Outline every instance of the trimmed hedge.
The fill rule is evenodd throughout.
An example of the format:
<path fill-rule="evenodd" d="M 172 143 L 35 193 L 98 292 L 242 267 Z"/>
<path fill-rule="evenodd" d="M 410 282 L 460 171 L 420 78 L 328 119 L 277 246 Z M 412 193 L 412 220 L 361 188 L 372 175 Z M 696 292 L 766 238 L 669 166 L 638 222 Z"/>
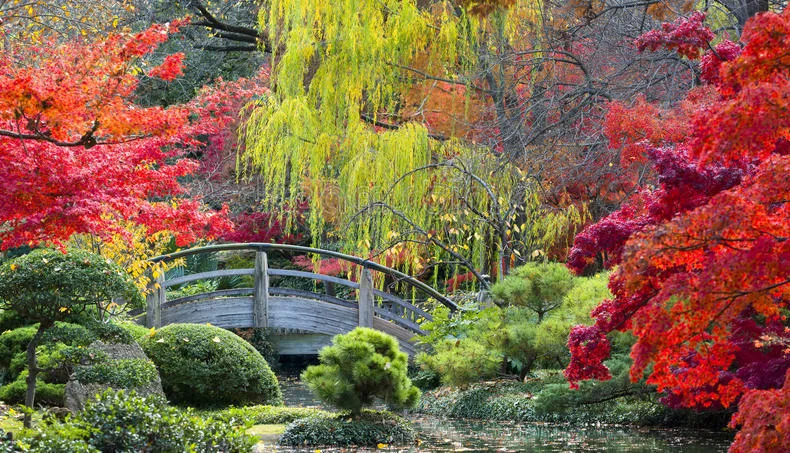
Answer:
<path fill-rule="evenodd" d="M 77 380 L 84 384 L 95 383 L 103 384 L 115 388 L 131 388 L 144 386 L 156 380 L 157 376 L 157 371 L 155 365 L 151 361 L 140 359 L 121 359 L 96 363 L 90 366 L 78 366 L 75 373 Z"/>
<path fill-rule="evenodd" d="M 415 443 L 417 438 L 411 423 L 401 417 L 385 411 L 375 411 L 365 410 L 357 417 L 351 417 L 346 413 L 314 416 L 297 420 L 287 426 L 279 441 L 280 445 L 291 446 L 317 446 L 328 445 L 340 447 L 360 446 L 377 446 L 378 444 L 403 445 Z"/>
<path fill-rule="evenodd" d="M 170 401 L 176 403 L 201 406 L 260 404 L 282 405 L 282 396 L 277 379 L 264 359 L 250 344 L 227 330 L 208 325 L 186 324 L 173 324 L 162 328 L 140 342 L 144 351 L 155 364 L 159 371 L 164 391 Z"/>
<path fill-rule="evenodd" d="M 322 410 L 311 408 L 276 406 L 259 406 L 233 407 L 212 414 L 215 418 L 235 424 L 246 424 L 250 425 L 271 424 L 287 424 L 299 419 L 316 416 L 320 416 L 324 417 L 333 415 L 330 413 Z"/>

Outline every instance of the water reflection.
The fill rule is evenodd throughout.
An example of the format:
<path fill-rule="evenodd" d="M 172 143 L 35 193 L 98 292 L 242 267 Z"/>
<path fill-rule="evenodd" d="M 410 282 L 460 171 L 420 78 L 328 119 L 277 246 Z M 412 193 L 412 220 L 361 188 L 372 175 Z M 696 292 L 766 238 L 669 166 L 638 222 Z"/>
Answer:
<path fill-rule="evenodd" d="M 534 452 L 538 453 L 583 452 L 641 453 L 656 452 L 694 453 L 725 452 L 732 440 L 731 434 L 696 430 L 673 430 L 645 429 L 596 425 L 587 426 L 491 421 L 448 420 L 415 415 L 410 417 L 414 423 L 421 441 L 420 445 L 405 447 L 387 447 L 380 449 L 338 448 L 320 448 L 321 453 L 360 452 L 443 453 L 450 452 L 485 453 L 506 452 Z M 319 405 L 296 376 L 280 376 L 286 403 L 291 406 L 302 406 L 315 407 Z M 279 447 L 267 442 L 258 449 L 262 452 L 295 453 L 316 453 L 315 447 L 298 449 Z"/>

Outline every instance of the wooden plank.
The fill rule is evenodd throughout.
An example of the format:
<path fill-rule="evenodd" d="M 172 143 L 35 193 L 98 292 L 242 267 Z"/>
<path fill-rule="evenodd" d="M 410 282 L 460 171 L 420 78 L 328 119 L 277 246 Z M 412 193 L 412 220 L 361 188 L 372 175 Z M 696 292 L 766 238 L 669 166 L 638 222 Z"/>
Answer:
<path fill-rule="evenodd" d="M 164 286 L 165 288 L 187 283 L 192 281 L 235 276 L 250 275 L 254 275 L 254 269 L 224 269 L 226 270 L 221 270 L 191 274 L 169 280 L 165 282 Z"/>
<path fill-rule="evenodd" d="M 292 270 L 288 269 L 269 269 L 268 275 L 273 276 L 283 276 L 298 277 L 322 281 L 324 282 L 333 283 L 349 287 L 355 289 L 360 287 L 359 283 L 337 277 L 303 271 Z"/>
<path fill-rule="evenodd" d="M 210 292 L 174 299 L 168 301 L 161 307 L 166 308 L 186 303 L 190 303 L 203 300 L 219 299 L 227 297 L 246 296 L 251 296 L 253 293 L 253 288 L 238 288 L 234 289 L 221 290 Z"/>
<path fill-rule="evenodd" d="M 374 302 L 374 289 L 371 272 L 366 268 L 362 270 L 360 277 L 360 285 L 358 297 L 359 326 L 364 327 L 373 327 L 373 318 L 374 312 L 373 308 Z"/>
<path fill-rule="evenodd" d="M 162 316 L 163 325 L 174 323 L 192 323 L 201 324 L 210 323 L 219 327 L 227 328 L 232 327 L 254 327 L 252 303 L 252 297 L 241 297 L 239 298 L 229 298 L 184 304 L 169 308 L 163 311 Z"/>
<path fill-rule="evenodd" d="M 290 334 L 288 335 L 275 335 L 272 339 L 276 346 L 277 351 L 281 355 L 316 355 L 322 348 L 331 344 L 332 336 L 321 334 Z"/>
<path fill-rule="evenodd" d="M 323 294 L 317 293 L 309 291 L 290 288 L 285 288 L 269 287 L 269 296 L 282 296 L 297 297 L 305 299 L 314 299 L 329 303 L 343 306 L 356 309 L 358 303 Z"/>
<path fill-rule="evenodd" d="M 253 303 L 253 317 L 255 327 L 262 328 L 268 327 L 268 311 L 269 283 L 268 264 L 267 253 L 259 251 L 256 252 L 255 265 Z"/>
<path fill-rule="evenodd" d="M 269 327 L 273 329 L 296 329 L 308 332 L 335 335 L 339 333 L 346 333 L 352 330 L 357 326 L 358 318 L 358 309 L 350 308 L 318 301 L 298 298 L 288 297 L 271 296 L 269 300 Z"/>

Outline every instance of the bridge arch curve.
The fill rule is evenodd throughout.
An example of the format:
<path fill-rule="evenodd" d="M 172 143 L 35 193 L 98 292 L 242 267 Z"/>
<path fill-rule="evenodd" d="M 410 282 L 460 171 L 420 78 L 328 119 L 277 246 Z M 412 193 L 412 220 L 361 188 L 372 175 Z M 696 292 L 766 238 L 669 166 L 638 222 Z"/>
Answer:
<path fill-rule="evenodd" d="M 425 299 L 407 299 L 396 293 L 375 286 L 374 281 L 390 281 L 389 287 L 409 288 L 412 294 L 420 294 L 425 298 L 431 298 L 454 311 L 458 309 L 455 303 L 425 283 L 399 271 L 366 259 L 327 250 L 293 245 L 264 243 L 216 245 L 185 250 L 152 258 L 152 262 L 171 262 L 178 259 L 233 253 L 252 254 L 255 265 L 241 269 L 217 268 L 201 269 L 195 272 L 183 267 L 184 272 L 170 272 L 156 276 L 149 289 L 145 313 L 137 311 L 147 327 L 159 327 L 174 323 L 207 323 L 226 328 L 262 327 L 268 329 L 274 335 L 280 354 L 314 354 L 336 334 L 345 333 L 358 326 L 373 327 L 397 338 L 403 350 L 411 355 L 415 351 L 411 339 L 423 333 L 419 323 L 432 319 L 425 309 Z M 347 263 L 357 282 L 336 276 L 291 269 L 280 269 L 269 266 L 272 254 L 318 255 Z M 206 291 L 169 298 L 168 290 L 180 286 L 219 279 L 235 279 L 246 283 L 233 288 L 217 289 L 209 285 Z M 313 281 L 313 291 L 277 284 L 285 279 Z"/>

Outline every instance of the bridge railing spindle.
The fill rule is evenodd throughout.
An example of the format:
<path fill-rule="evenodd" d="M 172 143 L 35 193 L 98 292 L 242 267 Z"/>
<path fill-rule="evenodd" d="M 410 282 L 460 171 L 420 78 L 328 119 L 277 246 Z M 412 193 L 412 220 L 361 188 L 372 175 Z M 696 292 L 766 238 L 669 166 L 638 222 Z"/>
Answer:
<path fill-rule="evenodd" d="M 268 260 L 266 252 L 257 250 L 255 260 L 253 303 L 253 318 L 254 326 L 258 328 L 268 328 L 268 309 L 269 287 Z"/>
<path fill-rule="evenodd" d="M 161 328 L 161 316 L 162 304 L 164 304 L 166 299 L 165 278 L 164 271 L 159 271 L 150 285 L 149 291 L 146 297 L 146 306 L 147 310 L 146 315 L 146 327 Z"/>
<path fill-rule="evenodd" d="M 363 267 L 360 277 L 360 285 L 358 295 L 358 300 L 359 320 L 358 325 L 362 327 L 373 327 L 374 303 L 375 298 L 373 281 L 371 273 L 369 269 Z"/>

